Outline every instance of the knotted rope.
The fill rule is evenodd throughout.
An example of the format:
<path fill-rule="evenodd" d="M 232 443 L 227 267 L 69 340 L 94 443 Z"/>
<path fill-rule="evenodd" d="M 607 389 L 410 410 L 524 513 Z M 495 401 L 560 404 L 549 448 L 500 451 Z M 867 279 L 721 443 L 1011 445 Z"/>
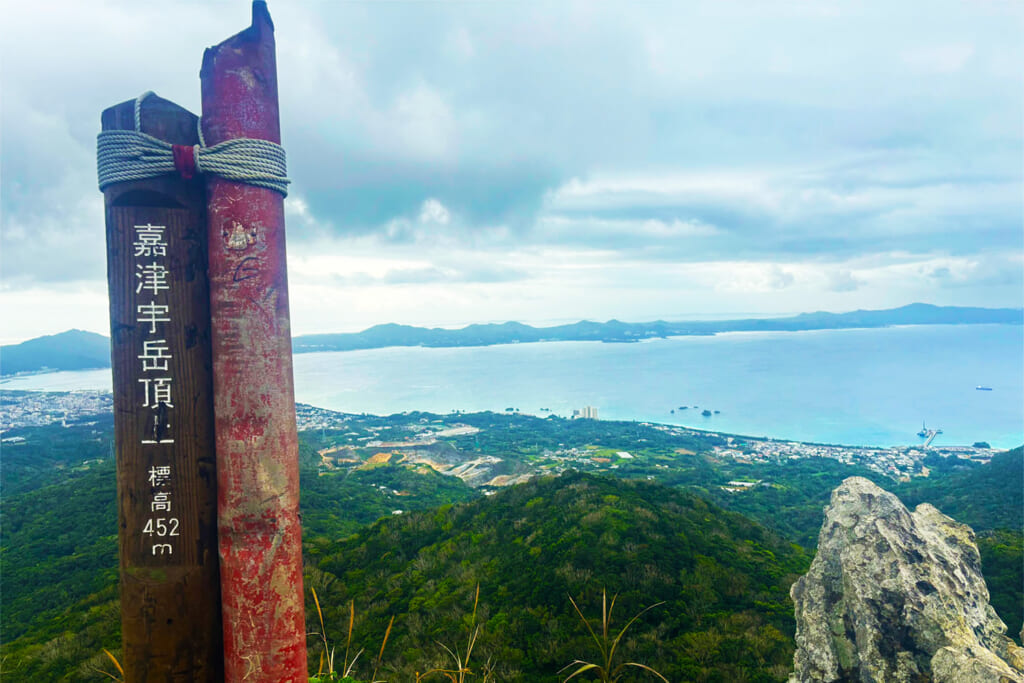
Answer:
<path fill-rule="evenodd" d="M 100 132 L 97 139 L 97 166 L 100 191 L 113 183 L 140 180 L 177 172 L 187 179 L 195 173 L 208 173 L 230 180 L 270 189 L 287 196 L 286 158 L 283 147 L 270 141 L 246 138 L 230 140 L 209 147 L 205 146 L 200 128 L 200 145 L 190 146 L 175 145 L 141 132 L 141 102 L 153 92 L 147 92 L 135 100 L 135 131 L 113 130 Z"/>

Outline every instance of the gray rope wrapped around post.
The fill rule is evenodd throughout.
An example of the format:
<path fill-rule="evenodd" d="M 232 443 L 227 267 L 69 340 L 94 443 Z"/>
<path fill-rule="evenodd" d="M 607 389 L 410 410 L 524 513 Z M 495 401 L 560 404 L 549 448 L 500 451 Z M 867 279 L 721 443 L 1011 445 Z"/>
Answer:
<path fill-rule="evenodd" d="M 287 197 L 286 157 L 283 147 L 267 140 L 251 139 L 228 140 L 213 146 L 196 145 L 189 148 L 182 148 L 141 132 L 141 102 L 152 93 L 148 92 L 137 98 L 135 105 L 135 131 L 113 130 L 100 132 L 97 139 L 97 167 L 100 191 L 104 190 L 110 184 L 144 179 L 175 172 L 190 178 L 192 172 L 213 174 L 226 179 L 273 190 Z"/>

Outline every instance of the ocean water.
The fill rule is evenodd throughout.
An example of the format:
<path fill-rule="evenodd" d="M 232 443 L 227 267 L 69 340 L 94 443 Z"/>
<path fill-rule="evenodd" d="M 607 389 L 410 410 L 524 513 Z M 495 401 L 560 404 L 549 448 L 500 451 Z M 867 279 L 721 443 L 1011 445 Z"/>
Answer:
<path fill-rule="evenodd" d="M 570 415 L 573 409 L 594 405 L 602 419 L 654 421 L 729 433 L 838 444 L 889 446 L 921 443 L 916 434 L 922 424 L 943 430 L 933 445 L 967 445 L 980 440 L 1005 449 L 1024 443 L 1024 327 L 1010 325 L 975 325 L 967 326 L 902 326 L 889 328 L 792 332 L 725 333 L 711 337 L 682 337 L 627 344 L 560 342 L 443 349 L 394 348 L 295 355 L 296 399 L 301 402 L 345 412 L 385 414 L 417 410 L 436 412 L 518 409 L 522 413 Z M 109 370 L 56 373 L 17 378 L 0 385 L 10 389 L 54 390 L 110 388 Z M 720 412 L 707 418 L 700 415 L 703 409 Z"/>

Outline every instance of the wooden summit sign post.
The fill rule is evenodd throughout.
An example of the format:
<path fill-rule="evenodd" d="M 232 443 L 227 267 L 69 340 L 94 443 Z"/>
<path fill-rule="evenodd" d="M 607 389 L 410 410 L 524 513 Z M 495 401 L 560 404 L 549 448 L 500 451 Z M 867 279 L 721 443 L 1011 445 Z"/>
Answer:
<path fill-rule="evenodd" d="M 305 683 L 307 672 L 299 503 L 298 453 L 286 271 L 283 199 L 288 184 L 280 138 L 273 25 L 264 0 L 254 0 L 250 27 L 205 52 L 201 73 L 203 121 L 171 103 L 151 95 L 105 110 L 97 148 L 100 186 L 105 193 L 118 475 L 124 663 L 127 681 L 221 681 L 253 683 Z"/>
<path fill-rule="evenodd" d="M 117 463 L 123 664 L 127 681 L 222 681 L 223 677 L 216 522 L 216 490 L 204 186 L 201 181 L 168 175 L 115 183 L 105 186 L 106 225 Z M 109 108 L 102 113 L 103 131 L 136 130 L 175 144 L 190 145 L 197 142 L 197 117 L 178 106 L 152 95 Z"/>

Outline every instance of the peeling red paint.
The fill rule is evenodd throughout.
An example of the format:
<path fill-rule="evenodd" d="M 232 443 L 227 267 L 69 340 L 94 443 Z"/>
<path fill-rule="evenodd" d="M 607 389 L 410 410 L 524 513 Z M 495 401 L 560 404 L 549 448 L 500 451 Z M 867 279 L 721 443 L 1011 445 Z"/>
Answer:
<path fill-rule="evenodd" d="M 226 681 L 253 683 L 277 683 L 307 680 L 305 624 L 303 600 L 297 440 L 286 271 L 283 197 L 273 191 L 211 177 L 207 178 L 211 314 L 213 321 L 214 400 L 218 472 L 218 510 Z M 264 2 L 255 1 L 252 26 L 205 52 L 201 74 L 204 136 L 207 145 L 238 138 L 255 138 L 280 142 L 273 26 Z"/>

